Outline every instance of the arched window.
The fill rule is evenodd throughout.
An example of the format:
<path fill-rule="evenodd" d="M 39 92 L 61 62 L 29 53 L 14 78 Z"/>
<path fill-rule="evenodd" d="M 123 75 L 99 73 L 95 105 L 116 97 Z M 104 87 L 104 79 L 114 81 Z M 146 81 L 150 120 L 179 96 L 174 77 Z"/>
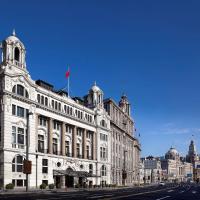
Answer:
<path fill-rule="evenodd" d="M 48 106 L 48 99 L 49 98 L 45 97 L 45 106 Z"/>
<path fill-rule="evenodd" d="M 106 166 L 104 165 L 102 165 L 101 170 L 101 176 L 106 176 Z"/>
<path fill-rule="evenodd" d="M 40 94 L 37 94 L 37 100 L 39 104 L 40 102 Z"/>
<path fill-rule="evenodd" d="M 19 62 L 20 58 L 20 52 L 18 47 L 15 47 L 14 55 L 14 59 Z"/>
<path fill-rule="evenodd" d="M 41 96 L 41 104 L 44 105 L 44 96 Z"/>
<path fill-rule="evenodd" d="M 29 98 L 29 95 L 27 90 L 21 85 L 18 84 L 14 86 L 13 85 L 12 92 L 18 95 L 22 96 L 26 98 Z"/>
<path fill-rule="evenodd" d="M 54 100 L 52 100 L 52 108 L 54 108 Z"/>
<path fill-rule="evenodd" d="M 104 127 L 106 127 L 107 126 L 105 120 L 101 120 L 100 125 Z"/>
<path fill-rule="evenodd" d="M 13 159 L 12 164 L 12 172 L 22 172 L 23 170 L 23 157 L 19 155 L 18 155 Z"/>

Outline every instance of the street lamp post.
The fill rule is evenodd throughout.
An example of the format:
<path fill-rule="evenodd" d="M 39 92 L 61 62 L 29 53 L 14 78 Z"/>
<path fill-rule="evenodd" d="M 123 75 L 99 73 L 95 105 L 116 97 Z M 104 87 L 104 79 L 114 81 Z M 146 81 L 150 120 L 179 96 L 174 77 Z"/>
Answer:
<path fill-rule="evenodd" d="M 29 111 L 27 113 L 27 123 L 26 138 L 26 160 L 28 163 L 29 159 L 29 140 L 30 142 L 29 135 L 30 137 L 29 132 L 30 132 L 29 129 L 30 129 L 29 126 L 29 116 L 32 115 L 33 115 L 33 113 Z M 26 192 L 28 192 L 29 184 L 29 174 L 30 173 L 26 172 Z"/>

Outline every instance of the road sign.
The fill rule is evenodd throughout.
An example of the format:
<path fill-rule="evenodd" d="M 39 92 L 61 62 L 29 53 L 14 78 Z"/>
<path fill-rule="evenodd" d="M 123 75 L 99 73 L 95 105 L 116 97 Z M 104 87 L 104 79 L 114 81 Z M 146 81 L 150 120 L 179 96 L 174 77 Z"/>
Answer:
<path fill-rule="evenodd" d="M 23 165 L 23 173 L 26 174 L 31 174 L 32 168 L 32 162 L 28 160 L 24 160 Z"/>

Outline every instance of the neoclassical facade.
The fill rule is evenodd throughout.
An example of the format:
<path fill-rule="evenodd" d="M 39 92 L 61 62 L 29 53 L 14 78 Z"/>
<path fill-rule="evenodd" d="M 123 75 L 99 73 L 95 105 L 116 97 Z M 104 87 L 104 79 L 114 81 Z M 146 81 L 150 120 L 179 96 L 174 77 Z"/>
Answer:
<path fill-rule="evenodd" d="M 26 184 L 26 176 L 23 172 L 23 162 L 26 157 L 26 149 L 27 147 L 26 138 L 29 133 L 28 149 L 29 147 L 29 159 L 32 163 L 32 172 L 29 176 L 29 186 L 34 188 L 39 186 L 42 183 L 49 184 L 53 183 L 58 187 L 73 187 L 76 185 L 93 185 L 114 184 L 118 178 L 118 184 L 122 184 L 121 175 L 115 170 L 115 174 L 111 175 L 118 162 L 120 162 L 121 169 L 125 170 L 129 176 L 123 178 L 127 184 L 133 184 L 137 173 L 136 168 L 139 156 L 140 147 L 137 140 L 133 136 L 133 123 L 127 110 L 117 107 L 123 117 L 119 119 L 118 123 L 123 125 L 124 127 L 117 126 L 113 126 L 114 121 L 113 116 L 107 109 L 109 104 L 104 102 L 103 91 L 95 84 L 84 98 L 75 98 L 69 97 L 65 91 L 56 91 L 52 85 L 41 80 L 33 81 L 27 69 L 25 56 L 26 54 L 25 46 L 14 33 L 1 43 L 2 53 L 2 61 L 0 65 L 0 153 L 0 188 L 11 182 L 17 187 L 24 187 Z M 116 152 L 112 152 L 111 144 L 117 145 L 114 138 L 121 140 L 119 147 L 121 155 L 115 165 L 113 160 L 116 156 Z M 128 120 L 125 128 L 124 121 L 120 120 Z"/>
<path fill-rule="evenodd" d="M 167 180 L 171 182 L 178 182 L 187 181 L 188 179 L 192 179 L 193 169 L 193 167 L 191 163 L 185 161 L 185 158 L 180 157 L 180 156 L 177 150 L 176 149 L 171 147 L 167 153 L 165 155 L 165 159 L 161 160 L 161 164 L 163 172 L 163 176 L 164 180 Z"/>
<path fill-rule="evenodd" d="M 127 95 L 123 95 L 120 101 L 117 105 L 114 100 L 110 99 L 104 99 L 104 106 L 110 117 L 111 135 L 111 153 L 112 151 L 111 160 L 111 172 L 110 174 L 111 178 L 111 182 L 117 185 L 127 185 L 138 184 L 139 180 L 140 156 L 140 151 L 141 151 L 139 142 L 134 135 L 135 131 L 134 121 L 131 117 L 131 107 L 126 96 Z"/>

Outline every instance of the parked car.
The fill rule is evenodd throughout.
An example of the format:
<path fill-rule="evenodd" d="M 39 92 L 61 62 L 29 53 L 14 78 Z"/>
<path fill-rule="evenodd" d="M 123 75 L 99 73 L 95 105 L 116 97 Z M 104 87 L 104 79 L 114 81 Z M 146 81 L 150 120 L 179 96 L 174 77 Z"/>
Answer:
<path fill-rule="evenodd" d="M 164 186 L 165 184 L 165 182 L 160 182 L 159 184 L 160 186 Z"/>

